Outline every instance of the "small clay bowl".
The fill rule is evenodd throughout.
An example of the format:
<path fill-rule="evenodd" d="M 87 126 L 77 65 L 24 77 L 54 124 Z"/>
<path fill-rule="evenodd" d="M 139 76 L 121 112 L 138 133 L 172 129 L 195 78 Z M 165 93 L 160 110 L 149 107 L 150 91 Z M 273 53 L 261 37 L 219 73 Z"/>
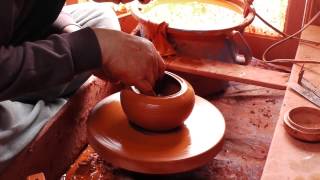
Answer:
<path fill-rule="evenodd" d="M 142 94 L 134 87 L 127 88 L 121 91 L 120 96 L 121 105 L 128 119 L 134 124 L 143 128 L 147 130 L 154 131 L 165 131 L 173 129 L 179 127 L 187 118 L 191 112 L 193 108 L 195 101 L 195 96 L 194 91 L 192 87 L 187 81 L 175 74 L 170 72 L 166 71 L 164 77 L 156 83 L 155 90 L 156 96 L 151 96 Z"/>
<path fill-rule="evenodd" d="M 319 133 L 320 125 L 320 114 L 319 110 L 314 108 L 308 107 L 298 107 L 292 109 L 288 111 L 284 117 L 284 127 L 287 132 L 293 137 L 300 140 L 308 142 L 319 142 L 320 140 L 320 131 Z"/>
<path fill-rule="evenodd" d="M 309 107 L 298 107 L 292 109 L 288 112 L 287 117 L 288 123 L 297 129 L 303 132 L 313 134 L 313 133 L 318 134 L 320 134 L 320 110 L 315 108 Z"/>

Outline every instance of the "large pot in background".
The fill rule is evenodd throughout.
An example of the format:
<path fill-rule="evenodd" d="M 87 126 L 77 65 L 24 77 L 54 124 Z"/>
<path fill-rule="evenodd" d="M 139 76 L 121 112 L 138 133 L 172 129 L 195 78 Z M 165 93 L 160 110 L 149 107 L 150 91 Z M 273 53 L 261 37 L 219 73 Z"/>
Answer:
<path fill-rule="evenodd" d="M 233 26 L 221 29 L 209 29 L 205 30 L 181 29 L 170 26 L 166 28 L 165 36 L 167 41 L 174 49 L 177 55 L 198 58 L 203 58 L 221 61 L 229 63 L 233 63 L 248 64 L 252 57 L 250 48 L 242 35 L 244 28 L 248 26 L 254 19 L 254 10 L 250 8 L 250 4 L 245 0 L 199 0 L 196 2 L 213 3 L 217 3 L 233 10 L 238 9 L 239 13 L 243 14 L 243 21 Z M 209 80 L 201 77 L 188 74 L 183 74 L 181 75 L 192 84 L 197 94 L 206 95 L 220 91 L 226 88 L 228 84 L 226 81 L 211 79 Z M 141 7 L 133 6 L 131 8 L 132 15 L 139 21 L 140 27 L 140 35 L 155 43 L 159 43 L 154 39 L 155 27 L 160 25 L 151 18 L 148 18 L 142 11 Z M 179 0 L 175 1 L 165 0 L 155 0 L 158 2 L 153 4 L 155 6 L 164 3 L 175 3 L 193 1 L 191 0 Z M 159 33 L 163 33 L 160 30 Z"/>

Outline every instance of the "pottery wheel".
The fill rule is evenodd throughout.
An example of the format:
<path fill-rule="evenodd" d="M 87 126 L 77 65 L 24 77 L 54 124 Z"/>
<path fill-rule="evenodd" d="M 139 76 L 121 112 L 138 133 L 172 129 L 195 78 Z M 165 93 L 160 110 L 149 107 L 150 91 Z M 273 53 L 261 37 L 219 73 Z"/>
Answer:
<path fill-rule="evenodd" d="M 123 111 L 120 102 L 120 93 L 116 93 L 100 101 L 93 110 L 88 121 L 88 139 L 90 144 L 103 159 L 121 168 L 137 172 L 151 174 L 167 174 L 187 171 L 203 165 L 213 158 L 222 148 L 223 140 L 225 129 L 225 122 L 223 116 L 217 108 L 209 102 L 197 95 L 195 99 L 195 105 L 192 112 L 182 127 L 167 132 L 157 133 L 143 130 L 129 123 L 126 116 Z"/>

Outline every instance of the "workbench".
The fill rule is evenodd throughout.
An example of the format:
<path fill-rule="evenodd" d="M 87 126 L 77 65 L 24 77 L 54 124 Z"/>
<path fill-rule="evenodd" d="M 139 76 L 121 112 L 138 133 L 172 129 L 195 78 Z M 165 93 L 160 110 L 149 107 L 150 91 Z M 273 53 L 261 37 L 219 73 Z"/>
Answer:
<path fill-rule="evenodd" d="M 305 106 L 316 107 L 313 104 L 289 88 L 287 88 L 277 124 L 275 130 L 273 138 L 267 158 L 264 170 L 261 179 L 266 180 L 273 179 L 293 179 L 297 180 L 308 179 L 320 179 L 320 143 L 309 143 L 298 140 L 292 137 L 285 131 L 283 119 L 287 111 L 294 107 Z M 296 59 L 301 60 L 320 60 L 320 47 L 313 45 L 300 43 L 296 56 Z M 305 64 L 304 68 L 305 70 L 304 77 L 320 88 L 320 64 Z M 320 42 L 320 26 L 311 26 L 302 33 L 302 38 Z M 295 64 L 292 69 L 289 82 L 298 82 L 299 74 L 302 64 Z"/>

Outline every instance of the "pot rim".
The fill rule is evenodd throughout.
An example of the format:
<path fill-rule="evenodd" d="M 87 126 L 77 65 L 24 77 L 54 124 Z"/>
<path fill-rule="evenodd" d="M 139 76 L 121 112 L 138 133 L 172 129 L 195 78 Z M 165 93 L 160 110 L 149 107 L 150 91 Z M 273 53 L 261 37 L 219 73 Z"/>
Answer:
<path fill-rule="evenodd" d="M 315 128 L 304 126 L 304 125 L 297 122 L 294 116 L 297 113 L 301 113 L 301 111 L 305 111 L 306 112 L 320 114 L 320 111 L 317 109 L 312 107 L 303 106 L 299 107 L 293 108 L 288 111 L 286 116 L 289 123 L 296 128 L 305 133 L 315 134 L 319 134 L 320 132 L 320 128 L 314 127 Z"/>
<path fill-rule="evenodd" d="M 176 98 L 176 97 L 181 95 L 187 92 L 188 90 L 188 85 L 186 81 L 187 80 L 185 80 L 179 76 L 171 72 L 167 71 L 164 72 L 164 73 L 175 80 L 176 81 L 177 81 L 180 87 L 180 89 L 176 92 L 172 94 L 163 96 L 156 96 L 146 95 L 138 92 L 138 91 L 134 86 L 130 86 L 130 90 L 136 95 L 144 97 L 147 97 L 151 99 L 156 99 L 158 100 L 163 99 L 167 99 Z"/>
<path fill-rule="evenodd" d="M 184 29 L 169 27 L 167 29 L 167 33 L 172 34 L 186 34 L 191 33 L 189 34 L 200 33 L 202 34 L 206 33 L 210 34 L 215 33 L 219 34 L 225 32 L 231 32 L 234 30 L 238 30 L 242 31 L 245 27 L 252 23 L 255 17 L 255 11 L 246 0 L 226 0 L 226 1 L 231 3 L 242 8 L 244 10 L 245 7 L 249 7 L 249 12 L 245 18 L 244 16 L 244 21 L 238 25 L 232 27 L 221 29 L 201 30 L 194 30 Z M 133 17 L 143 24 L 145 24 L 149 23 L 153 25 L 157 25 L 160 24 L 155 22 L 148 19 L 147 19 L 139 9 L 137 5 L 131 5 L 130 7 L 130 11 Z"/>

